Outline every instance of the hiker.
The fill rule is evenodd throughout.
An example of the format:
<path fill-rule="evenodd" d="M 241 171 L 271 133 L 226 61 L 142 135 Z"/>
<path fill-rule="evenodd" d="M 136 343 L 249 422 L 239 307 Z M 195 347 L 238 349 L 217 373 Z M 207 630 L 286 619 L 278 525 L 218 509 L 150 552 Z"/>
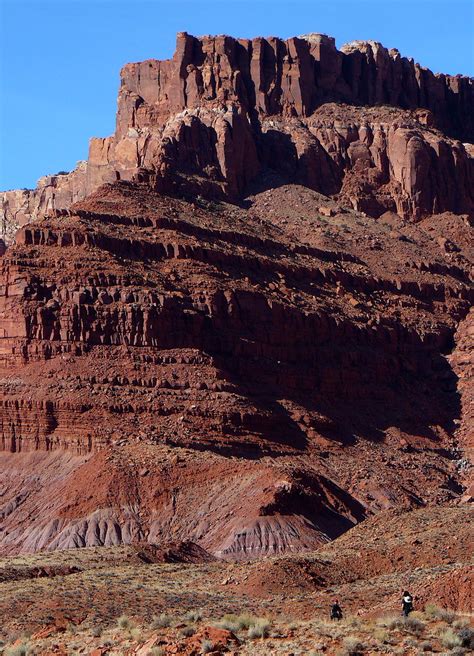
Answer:
<path fill-rule="evenodd" d="M 339 604 L 337 599 L 336 599 L 333 604 L 331 608 L 331 611 L 330 616 L 331 620 L 341 620 L 343 616 L 342 610 Z"/>
<path fill-rule="evenodd" d="M 411 594 L 407 591 L 403 592 L 402 605 L 403 614 L 406 618 L 413 610 L 413 598 Z"/>

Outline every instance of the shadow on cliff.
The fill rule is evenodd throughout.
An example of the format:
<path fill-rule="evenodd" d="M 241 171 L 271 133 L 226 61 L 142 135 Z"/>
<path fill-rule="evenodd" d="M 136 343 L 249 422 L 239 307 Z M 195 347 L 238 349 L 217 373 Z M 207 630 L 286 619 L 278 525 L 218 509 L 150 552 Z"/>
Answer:
<path fill-rule="evenodd" d="M 353 331 L 349 321 L 336 321 L 330 316 L 307 317 L 293 308 L 267 305 L 258 294 L 248 293 L 235 297 L 230 313 L 223 300 L 213 316 L 199 317 L 199 324 L 193 325 L 190 317 L 179 327 L 174 316 L 173 331 L 162 331 L 172 342 L 166 342 L 165 348 L 192 348 L 201 350 L 211 356 L 219 372 L 219 378 L 229 383 L 235 394 L 248 403 L 242 412 L 234 412 L 224 427 L 224 434 L 235 447 L 242 435 L 243 449 L 247 449 L 250 457 L 258 457 L 258 446 L 267 453 L 277 455 L 290 450 L 303 452 L 312 440 L 320 436 L 340 445 L 354 445 L 359 439 L 382 443 L 388 429 L 397 429 L 409 436 L 423 440 L 429 449 L 441 447 L 437 426 L 451 433 L 461 410 L 456 377 L 444 354 L 453 347 L 452 336 L 447 335 L 438 343 L 430 344 L 415 340 L 399 326 L 395 344 L 382 324 L 377 331 Z M 222 442 L 214 448 L 222 452 Z"/>
<path fill-rule="evenodd" d="M 244 447 L 242 455 L 251 458 L 257 458 L 262 450 L 272 455 L 280 455 L 289 448 L 303 452 L 308 446 L 312 436 L 319 435 L 327 440 L 344 446 L 353 445 L 360 440 L 383 443 L 388 429 L 393 428 L 426 443 L 426 447 L 441 452 L 440 438 L 434 427 L 438 426 L 449 433 L 455 430 L 455 422 L 461 413 L 460 397 L 456 390 L 457 378 L 446 359 L 440 354 L 430 354 L 432 368 L 421 372 L 416 376 L 405 371 L 393 377 L 388 371 L 386 383 L 379 380 L 357 380 L 358 371 L 350 372 L 353 384 L 332 394 L 321 390 L 324 386 L 324 375 L 313 369 L 306 363 L 295 369 L 270 362 L 246 362 L 242 359 L 232 364 L 227 358 L 214 354 L 226 378 L 249 403 L 254 411 L 252 419 L 245 424 L 233 427 L 231 434 L 237 439 L 240 429 L 254 433 L 266 442 L 263 448 Z M 302 419 L 300 411 L 295 417 L 282 403 L 283 398 L 306 413 Z M 379 353 L 377 349 L 372 352 L 373 366 L 378 362 Z M 301 389 L 293 384 L 299 378 L 302 382 Z M 416 450 L 408 445 L 407 450 Z"/>
<path fill-rule="evenodd" d="M 325 150 L 317 138 L 306 129 L 304 133 L 304 142 L 298 149 L 297 140 L 303 141 L 303 136 L 297 133 L 293 139 L 292 134 L 280 130 L 272 129 L 262 131 L 260 121 L 254 121 L 253 125 L 261 171 L 250 183 L 245 190 L 244 196 L 257 194 L 289 184 L 300 184 L 326 196 L 338 193 L 342 184 L 343 172 Z M 248 208 L 251 203 L 246 200 L 242 200 L 241 205 Z"/>

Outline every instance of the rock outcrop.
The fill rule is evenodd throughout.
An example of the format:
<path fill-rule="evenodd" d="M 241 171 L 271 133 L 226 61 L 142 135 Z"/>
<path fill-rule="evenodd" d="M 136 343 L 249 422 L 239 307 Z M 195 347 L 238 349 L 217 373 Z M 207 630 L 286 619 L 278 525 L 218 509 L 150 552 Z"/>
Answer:
<path fill-rule="evenodd" d="M 87 162 L 79 162 L 75 170 L 71 173 L 61 172 L 55 175 L 42 176 L 34 190 L 25 189 L 0 192 L 0 239 L 8 244 L 12 241 L 17 230 L 24 225 L 40 218 L 46 213 L 59 208 L 66 208 L 75 202 L 84 198 L 89 189 L 87 182 Z"/>
<path fill-rule="evenodd" d="M 0 551 L 8 552 L 138 543 L 192 542 L 215 556 L 238 560 L 272 554 L 309 550 L 344 533 L 351 526 L 380 511 L 467 500 L 469 465 L 469 312 L 471 303 L 473 177 L 472 150 L 454 137 L 470 135 L 471 80 L 432 75 L 376 44 L 354 44 L 337 52 L 332 40 L 315 34 L 284 42 L 277 39 L 243 41 L 222 37 L 196 39 L 182 33 L 173 60 L 128 65 L 123 69 L 115 136 L 91 141 L 89 159 L 72 173 L 44 178 L 36 192 L 4 192 L 4 236 L 9 245 L 0 257 L 0 476 Z"/>
<path fill-rule="evenodd" d="M 217 556 L 236 559 L 311 548 L 338 535 L 368 515 L 393 506 L 410 507 L 454 499 L 461 489 L 453 456 L 455 422 L 461 413 L 454 375 L 444 355 L 451 350 L 457 322 L 467 314 L 473 294 L 468 282 L 469 253 L 462 250 L 468 217 L 461 218 L 444 240 L 391 214 L 374 220 L 308 189 L 290 185 L 252 196 L 249 209 L 207 201 L 189 202 L 153 192 L 146 183 L 119 183 L 105 186 L 67 211 L 23 227 L 2 259 L 0 309 L 0 373 L 3 389 L 0 409 L 2 477 L 7 483 L 1 509 L 0 548 L 5 552 L 107 545 L 136 541 L 191 540 Z M 32 482 L 27 463 L 38 451 L 46 454 Z M 53 464 L 63 451 L 77 459 L 59 470 Z"/>
<path fill-rule="evenodd" d="M 473 79 L 460 76 L 437 75 L 375 42 L 354 42 L 337 51 L 333 38 L 314 33 L 285 41 L 276 38 L 245 40 L 224 36 L 196 38 L 181 32 L 174 57 L 165 61 L 152 60 L 124 66 L 121 75 L 116 131 L 112 137 L 91 140 L 88 162 L 67 176 L 52 176 L 41 180 L 36 190 L 0 193 L 1 238 L 10 241 L 16 228 L 48 209 L 64 209 L 105 183 L 117 180 L 146 180 L 161 191 L 194 193 L 238 202 L 249 190 L 249 186 L 270 171 L 277 172 L 284 180 L 304 184 L 319 192 L 343 197 L 351 206 L 377 217 L 388 209 L 413 220 L 441 211 L 473 212 L 474 165 L 472 155 L 474 102 Z M 367 113 L 367 106 L 378 108 Z"/>

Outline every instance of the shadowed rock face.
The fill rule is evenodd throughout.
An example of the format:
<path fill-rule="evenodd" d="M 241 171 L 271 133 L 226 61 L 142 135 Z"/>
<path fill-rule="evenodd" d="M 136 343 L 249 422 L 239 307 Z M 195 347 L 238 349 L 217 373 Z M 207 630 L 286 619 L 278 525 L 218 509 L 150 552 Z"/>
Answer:
<path fill-rule="evenodd" d="M 173 60 L 128 65 L 123 69 L 115 136 L 91 142 L 89 161 L 72 173 L 44 178 L 36 191 L 4 192 L 4 231 L 8 242 L 16 225 L 22 226 L 0 260 L 0 473 L 0 550 L 6 553 L 142 542 L 191 541 L 214 555 L 236 560 L 313 549 L 379 510 L 448 502 L 462 496 L 468 477 L 461 456 L 469 451 L 469 326 L 473 169 L 468 147 L 451 137 L 470 122 L 463 113 L 471 91 L 470 80 L 434 76 L 376 44 L 353 44 L 338 52 L 331 39 L 314 34 L 285 42 L 275 39 L 249 41 L 180 35 Z"/>
<path fill-rule="evenodd" d="M 375 217 L 390 209 L 411 220 L 442 211 L 472 212 L 474 180 L 471 144 L 474 140 L 474 95 L 472 78 L 437 75 L 375 42 L 354 42 L 337 51 L 333 38 L 314 33 L 285 41 L 276 38 L 240 40 L 225 36 L 196 38 L 181 32 L 173 59 L 162 61 L 151 60 L 123 67 L 121 74 L 116 131 L 112 137 L 91 140 L 89 159 L 69 175 L 43 177 L 35 191 L 17 191 L 0 193 L 1 237 L 10 242 L 17 227 L 52 209 L 65 209 L 104 183 L 118 179 L 145 180 L 162 191 L 199 194 L 239 202 L 252 184 L 268 171 L 277 172 L 286 181 L 298 182 L 325 194 L 340 195 L 344 202 Z"/>
<path fill-rule="evenodd" d="M 337 536 L 372 513 L 392 506 L 405 508 L 454 499 L 463 489 L 455 466 L 453 429 L 462 412 L 455 377 L 445 356 L 452 348 L 457 322 L 467 314 L 472 293 L 468 283 L 469 249 L 467 216 L 444 215 L 413 225 L 389 214 L 375 220 L 304 187 L 285 185 L 250 197 L 248 209 L 221 203 L 181 200 L 151 191 L 147 184 L 119 182 L 103 187 L 70 210 L 23 227 L 1 261 L 0 344 L 2 479 L 6 482 L 0 510 L 0 548 L 4 553 L 148 541 L 191 540 L 217 556 L 238 559 L 310 549 Z"/>

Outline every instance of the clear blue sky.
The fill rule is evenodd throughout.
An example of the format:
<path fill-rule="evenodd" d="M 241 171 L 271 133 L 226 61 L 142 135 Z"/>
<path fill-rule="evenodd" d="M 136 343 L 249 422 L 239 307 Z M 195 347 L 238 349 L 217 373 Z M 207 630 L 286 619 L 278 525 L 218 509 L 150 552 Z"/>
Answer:
<path fill-rule="evenodd" d="M 0 0 L 0 190 L 33 186 L 41 175 L 74 168 L 76 161 L 87 157 L 88 141 L 91 136 L 107 136 L 113 132 L 120 67 L 128 61 L 172 57 L 176 31 L 186 31 L 196 35 L 225 33 L 240 37 L 266 36 L 273 35 L 285 38 L 309 32 L 322 32 L 334 36 L 338 46 L 355 39 L 374 39 L 389 47 L 397 47 L 403 55 L 410 56 L 436 72 L 474 74 L 474 0 L 213 0 Z"/>

